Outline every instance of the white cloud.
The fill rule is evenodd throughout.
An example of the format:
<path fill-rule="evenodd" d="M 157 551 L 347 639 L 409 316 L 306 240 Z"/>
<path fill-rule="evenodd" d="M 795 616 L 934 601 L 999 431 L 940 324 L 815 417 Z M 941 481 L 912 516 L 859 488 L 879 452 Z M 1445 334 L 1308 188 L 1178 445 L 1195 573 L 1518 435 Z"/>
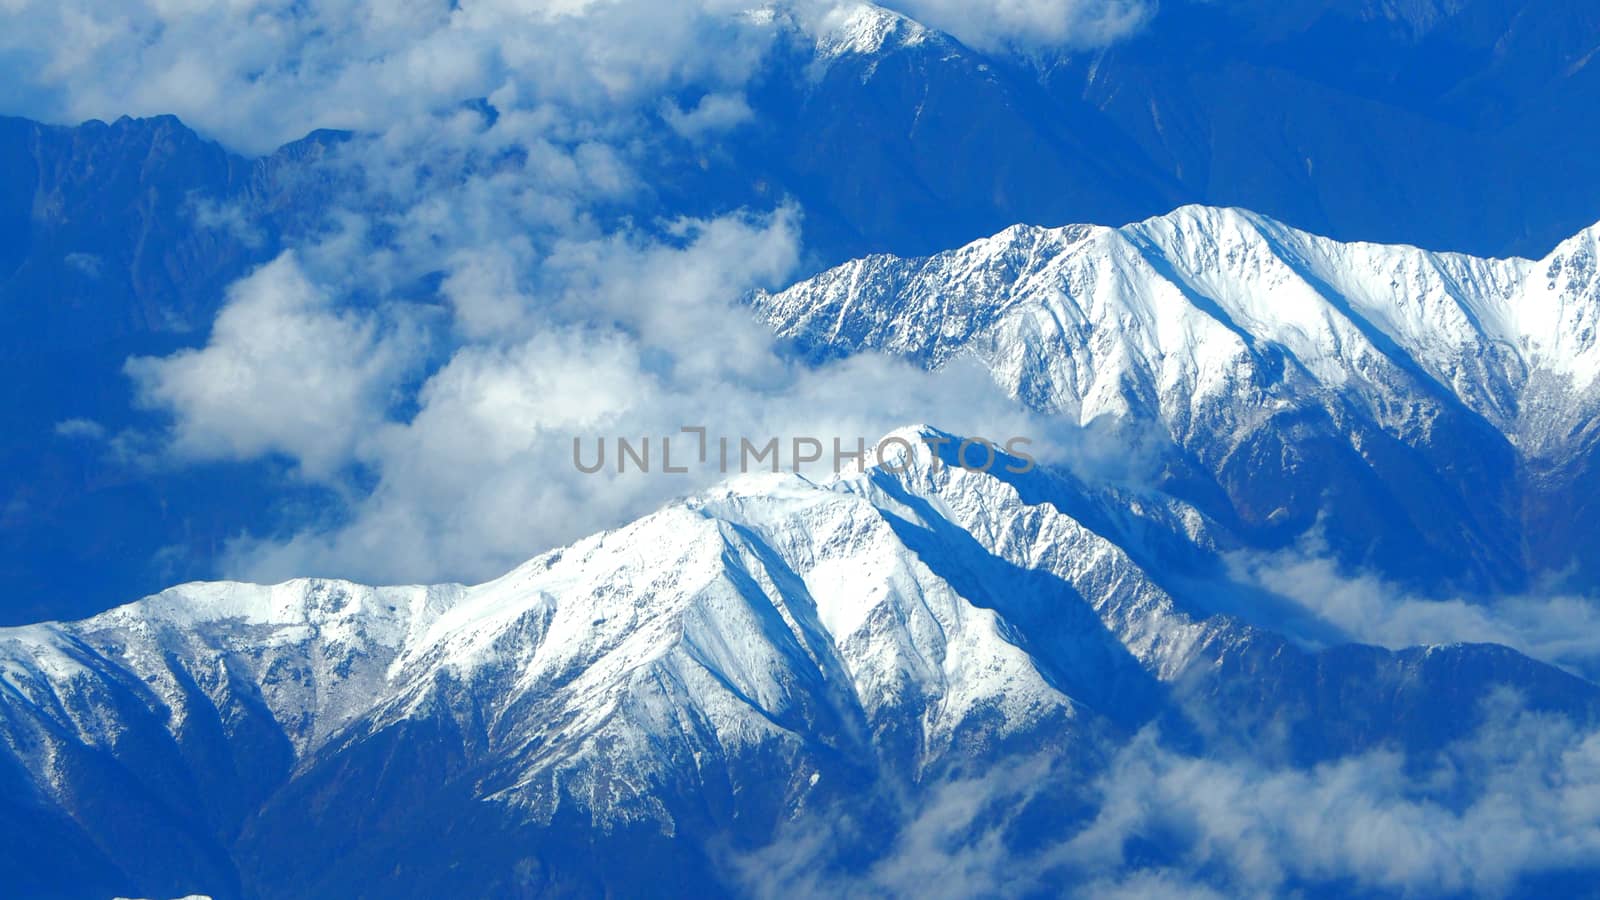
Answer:
<path fill-rule="evenodd" d="M 947 32 L 970 46 L 991 51 L 1099 47 L 1130 35 L 1143 26 L 1158 8 L 1153 0 L 965 0 L 893 0 L 886 4 L 929 26 Z"/>
<path fill-rule="evenodd" d="M 1592 864 L 1600 852 L 1600 736 L 1563 718 L 1523 712 L 1512 694 L 1490 697 L 1488 721 L 1476 735 L 1426 759 L 1410 759 L 1389 750 L 1366 753 L 1304 769 L 1268 767 L 1252 761 L 1192 758 L 1160 748 L 1151 734 L 1143 735 L 1119 755 L 1097 787 L 1100 809 L 1091 825 L 1053 853 L 1055 859 L 1110 880 L 1123 878 L 1131 864 L 1123 848 L 1137 835 L 1175 845 L 1174 861 L 1150 873 L 1218 886 L 1231 896 L 1280 896 L 1298 882 L 1353 883 L 1363 889 L 1419 895 L 1499 896 L 1529 874 Z"/>
<path fill-rule="evenodd" d="M 1191 756 L 1164 746 L 1152 727 L 1110 754 L 1107 765 L 1087 775 L 1055 754 L 991 765 L 982 772 L 922 785 L 871 827 L 893 830 L 885 846 L 877 833 L 858 838 L 863 847 L 883 846 L 882 855 L 862 870 L 841 876 L 836 857 L 860 823 L 815 817 L 794 819 L 767 848 L 729 858 L 725 865 L 755 896 L 1020 896 L 1042 893 L 1083 897 L 1281 898 L 1311 889 L 1412 896 L 1501 896 L 1528 876 L 1592 866 L 1600 855 L 1600 734 L 1562 717 L 1526 712 L 1510 691 L 1485 698 L 1485 722 L 1473 735 L 1433 753 L 1411 756 L 1388 750 L 1374 750 L 1308 767 L 1275 766 L 1256 759 Z M 1067 817 L 1080 803 L 1087 811 L 1081 820 Z"/>
<path fill-rule="evenodd" d="M 11 112 L 65 121 L 172 113 L 235 148 L 261 154 L 321 126 L 379 133 L 408 118 L 441 111 L 513 86 L 527 109 L 549 104 L 576 110 L 654 104 L 664 87 L 688 83 L 737 86 L 746 78 L 772 38 L 771 28 L 734 15 L 747 4 L 715 0 L 564 2 L 560 0 L 403 0 L 394 3 L 369 0 L 223 0 L 187 2 L 144 0 L 110 5 L 89 0 L 20 0 L 1 12 L 0 71 L 13 88 Z M 707 119 L 727 115 L 708 108 Z"/>
<path fill-rule="evenodd" d="M 648 512 L 667 500 L 723 478 L 713 465 L 688 475 L 581 474 L 572 462 L 572 439 L 676 435 L 685 426 L 706 426 L 714 436 L 875 438 L 915 420 L 993 436 L 1037 435 L 1046 454 L 1048 437 L 976 368 L 959 364 L 932 376 L 900 360 L 863 356 L 812 369 L 783 356 L 770 331 L 738 303 L 746 290 L 782 280 L 795 265 L 799 229 L 792 209 L 669 224 L 662 239 L 628 233 L 559 242 L 520 278 L 510 275 L 520 250 L 446 254 L 451 267 L 444 281 L 463 341 L 417 392 L 415 415 L 384 418 L 379 405 L 341 417 L 347 429 L 324 437 L 325 444 L 256 443 L 285 452 L 339 449 L 377 475 L 376 487 L 354 499 L 345 522 L 333 531 L 311 528 L 285 539 L 256 537 L 236 543 L 226 573 L 264 581 L 313 572 L 380 581 L 475 580 L 492 577 L 538 552 Z M 185 433 L 234 434 L 241 413 L 174 392 L 163 394 Z M 336 467 L 307 460 L 308 468 L 336 475 Z M 496 328 L 483 327 L 486 307 L 495 313 Z M 214 345 L 197 353 L 202 357 L 224 353 Z M 160 373 L 166 362 L 140 364 Z M 238 429 L 256 435 L 263 425 Z"/>
<path fill-rule="evenodd" d="M 662 435 L 696 424 L 730 435 L 868 438 L 916 421 L 991 436 L 1033 435 L 1046 455 L 1050 435 L 999 394 L 988 377 L 959 366 L 931 376 L 897 361 L 866 356 L 813 369 L 791 360 L 739 302 L 743 292 L 793 278 L 800 258 L 800 211 L 790 206 L 700 220 L 628 221 L 615 213 L 649 191 L 648 176 L 666 126 L 689 140 L 707 140 L 750 119 L 745 89 L 784 19 L 741 15 L 749 0 L 598 0 L 590 2 L 291 0 L 144 0 L 113 9 L 85 0 L 26 4 L 0 34 L 0 67 L 24 87 L 16 96 L 57 118 L 172 112 L 236 147 L 260 152 L 321 125 L 358 130 L 358 136 L 329 152 L 340 193 L 323 228 L 297 241 L 292 252 L 235 284 L 204 348 L 127 364 L 140 402 L 172 415 L 167 454 L 178 461 L 286 456 L 344 505 L 329 521 L 287 535 L 253 534 L 237 540 L 219 575 L 263 578 L 322 573 L 382 582 L 487 579 L 541 550 L 646 512 L 664 500 L 715 480 L 714 472 L 679 479 L 584 476 L 571 465 L 572 434 Z M 251 233 L 232 211 L 198 207 L 202 225 Z M 799 21 L 820 21 L 831 0 L 800 0 Z"/>
<path fill-rule="evenodd" d="M 669 100 L 663 104 L 663 117 L 672 129 L 680 135 L 690 139 L 697 139 L 705 135 L 728 130 L 753 118 L 754 114 L 743 95 L 738 93 L 717 93 L 704 95 L 691 109 L 686 110 Z"/>
<path fill-rule="evenodd" d="M 70 439 L 88 441 L 100 441 L 106 437 L 106 430 L 103 425 L 93 420 L 82 418 L 72 418 L 55 423 L 54 432 L 57 436 Z"/>
<path fill-rule="evenodd" d="M 1234 577 L 1261 587 L 1290 602 L 1317 621 L 1331 625 L 1343 639 L 1396 649 L 1427 644 L 1470 643 L 1498 643 L 1587 677 L 1600 676 L 1600 609 L 1592 599 L 1555 591 L 1493 596 L 1479 599 L 1422 597 L 1371 573 L 1345 573 L 1314 544 L 1274 553 L 1239 552 L 1229 558 Z M 1312 637 L 1294 621 L 1272 621 L 1260 623 L 1304 637 Z"/>
<path fill-rule="evenodd" d="M 522 278 L 535 257 L 531 243 L 524 237 L 519 236 L 479 248 L 469 248 L 458 251 L 449 262 L 449 274 L 442 283 L 441 292 L 451 305 L 458 330 L 468 339 L 488 339 L 499 335 L 520 334 L 534 303 Z"/>
<path fill-rule="evenodd" d="M 423 348 L 420 333 L 406 320 L 387 325 L 379 315 L 329 309 L 328 297 L 309 281 L 292 252 L 285 254 L 234 285 L 205 348 L 180 352 L 167 358 L 132 358 L 126 366 L 144 405 L 176 412 L 172 449 L 181 456 L 196 459 L 246 459 L 274 452 L 293 457 L 313 476 L 328 476 L 350 461 L 359 435 L 382 419 L 400 379 L 416 364 Z"/>

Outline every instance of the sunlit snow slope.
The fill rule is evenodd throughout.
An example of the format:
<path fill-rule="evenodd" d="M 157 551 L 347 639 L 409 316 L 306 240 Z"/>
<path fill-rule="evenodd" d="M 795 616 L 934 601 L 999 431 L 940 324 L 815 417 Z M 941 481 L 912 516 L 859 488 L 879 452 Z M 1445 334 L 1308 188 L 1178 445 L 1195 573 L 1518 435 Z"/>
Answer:
<path fill-rule="evenodd" d="M 1153 478 L 1260 545 L 1283 545 L 1319 530 L 1345 563 L 1375 566 L 1388 575 L 1450 589 L 1509 590 L 1559 571 L 1588 588 L 1600 577 L 1588 548 L 1598 539 L 1593 498 L 1600 493 L 1600 244 L 1600 225 L 1566 240 L 1544 260 L 1487 260 L 1402 246 L 1338 243 L 1241 210 L 1189 207 L 1126 227 L 1013 228 L 969 246 L 917 260 L 875 255 L 753 301 L 778 330 L 818 356 L 882 349 L 935 367 L 964 352 L 982 360 L 1004 387 L 1038 411 L 1113 434 L 1117 443 L 1147 449 Z"/>
<path fill-rule="evenodd" d="M 952 779 L 1039 754 L 1059 770 L 1061 798 L 1048 827 L 1067 829 L 1089 809 L 1078 792 L 1132 734 L 1153 723 L 1190 749 L 1268 739 L 1305 764 L 1392 743 L 1426 752 L 1469 733 L 1482 722 L 1475 704 L 1440 704 L 1441 696 L 1481 697 L 1512 684 L 1529 705 L 1587 723 L 1598 699 L 1590 685 L 1498 647 L 1448 646 L 1397 653 L 1353 646 L 1315 653 L 1174 596 L 1148 564 L 1206 552 L 1215 524 L 1178 502 L 1144 505 L 1088 492 L 1070 475 L 966 472 L 919 446 L 903 473 L 880 467 L 818 483 L 780 474 L 745 478 L 533 560 L 502 578 L 477 587 L 371 588 L 331 581 L 186 585 L 82 622 L 0 630 L 0 769 L 11 841 L 0 845 L 0 864 L 16 884 L 49 883 L 37 860 L 66 854 L 82 860 L 81 892 L 198 890 L 218 896 L 344 895 L 379 881 L 386 896 L 448 891 L 660 892 L 663 883 L 716 892 L 735 889 L 727 854 L 756 850 L 814 814 L 865 829 L 833 850 L 870 862 L 916 814 L 914 798 Z M 645 868 L 609 865 L 617 853 L 662 860 Z"/>

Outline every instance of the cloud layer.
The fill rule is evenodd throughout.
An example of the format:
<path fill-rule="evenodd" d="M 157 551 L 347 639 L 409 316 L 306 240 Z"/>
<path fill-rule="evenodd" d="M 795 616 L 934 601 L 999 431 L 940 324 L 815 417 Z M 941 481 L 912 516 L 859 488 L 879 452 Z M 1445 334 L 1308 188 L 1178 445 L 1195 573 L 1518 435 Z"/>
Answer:
<path fill-rule="evenodd" d="M 1229 558 L 1235 577 L 1265 589 L 1290 602 L 1313 621 L 1331 626 L 1340 639 L 1395 649 L 1428 644 L 1487 643 L 1502 644 L 1590 679 L 1600 676 L 1600 610 L 1592 599 L 1555 590 L 1474 599 L 1422 597 L 1371 573 L 1344 571 L 1312 541 L 1307 546 L 1273 553 L 1239 552 Z M 1269 621 L 1262 623 L 1301 636 L 1308 636 L 1301 622 Z"/>
<path fill-rule="evenodd" d="M 113 5 L 86 0 L 7 0 L 0 8 L 0 71 L 13 89 L 5 112 L 64 122 L 171 113 L 238 150 L 260 154 L 321 127 L 382 133 L 403 120 L 499 92 L 515 91 L 524 105 L 572 109 L 657 104 L 663 87 L 692 84 L 705 98 L 668 108 L 666 118 L 685 136 L 729 127 L 750 117 L 739 88 L 750 77 L 785 21 L 810 25 L 839 20 L 829 12 L 863 5 L 853 0 L 666 0 L 396 0 L 141 0 Z M 1155 7 L 1147 0 L 907 0 L 896 7 L 983 50 L 1097 46 L 1124 36 L 1143 24 Z"/>
<path fill-rule="evenodd" d="M 900 804 L 900 823 L 882 855 L 846 879 L 833 874 L 842 823 L 800 820 L 761 852 L 735 858 L 729 866 L 757 896 L 1019 896 L 1040 893 L 1087 897 L 1278 897 L 1327 891 L 1409 896 L 1502 896 L 1537 874 L 1591 867 L 1600 851 L 1600 734 L 1565 719 L 1526 712 L 1512 692 L 1487 698 L 1485 724 L 1472 736 L 1423 757 L 1379 749 L 1300 769 L 1248 758 L 1192 756 L 1166 747 L 1153 728 L 1140 733 L 1088 779 L 1051 756 L 1025 759 L 932 785 Z M 1079 801 L 1091 811 L 1079 821 L 1059 817 Z"/>
<path fill-rule="evenodd" d="M 986 51 L 1033 50 L 1057 48 L 1080 49 L 1106 45 L 1128 36 L 1140 29 L 1156 11 L 1155 0 L 990 0 L 981 3 L 964 0 L 894 0 L 888 4 L 927 25 L 949 33 L 969 45 Z"/>

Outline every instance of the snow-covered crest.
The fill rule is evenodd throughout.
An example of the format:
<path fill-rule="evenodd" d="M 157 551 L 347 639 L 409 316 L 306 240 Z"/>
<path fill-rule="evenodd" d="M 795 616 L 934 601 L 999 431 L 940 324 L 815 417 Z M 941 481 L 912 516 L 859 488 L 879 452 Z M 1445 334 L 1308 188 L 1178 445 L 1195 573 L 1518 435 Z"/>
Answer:
<path fill-rule="evenodd" d="M 1600 377 L 1600 348 L 1594 328 L 1600 305 L 1594 265 L 1596 228 L 1572 238 L 1543 261 L 1482 259 L 1403 246 L 1337 243 L 1242 210 L 1190 206 L 1122 228 L 1018 226 L 955 250 L 912 261 L 880 256 L 852 262 L 778 293 L 756 295 L 755 305 L 783 333 L 831 353 L 872 347 L 907 354 L 936 366 L 955 353 L 976 352 L 1004 384 L 1033 405 L 1086 422 L 1105 414 L 1151 416 L 1168 421 L 1191 419 L 1198 401 L 1253 394 L 1267 408 L 1302 389 L 1349 390 L 1394 424 L 1394 377 L 1468 407 L 1502 431 L 1535 445 L 1522 405 L 1559 388 L 1574 415 L 1582 415 Z"/>
<path fill-rule="evenodd" d="M 1 631 L 0 713 L 19 746 L 51 746 L 59 729 L 88 744 L 112 748 L 148 714 L 180 736 L 201 704 L 225 711 L 259 697 L 303 757 L 444 709 L 474 711 L 487 749 L 504 773 L 494 781 L 503 797 L 552 815 L 564 782 L 600 770 L 640 785 L 657 782 L 678 758 L 773 745 L 806 759 L 810 746 L 863 747 L 879 732 L 913 730 L 919 751 L 907 764 L 927 765 L 950 751 L 974 752 L 991 741 L 1073 722 L 1104 674 L 1018 644 L 1004 604 L 974 583 L 953 582 L 946 543 L 978 540 L 972 561 L 1058 586 L 1063 615 L 1095 658 L 1121 654 L 1128 669 L 1167 677 L 1181 669 L 1205 628 L 1178 610 L 1115 545 L 1051 507 L 1030 504 L 999 477 L 937 463 L 916 429 L 896 434 L 916 450 L 897 473 L 878 468 L 817 483 L 789 474 L 741 478 L 620 528 L 540 556 L 501 578 L 477 587 L 377 588 L 309 579 L 273 586 L 194 583 L 81 622 Z M 596 814 L 652 817 L 660 813 L 645 794 L 625 792 Z M 27 754 L 47 782 L 47 757 Z M 688 710 L 698 724 L 681 730 Z"/>
<path fill-rule="evenodd" d="M 823 15 L 817 30 L 816 40 L 819 59 L 825 60 L 850 55 L 873 56 L 893 47 L 914 47 L 928 40 L 933 34 L 926 27 L 903 15 L 873 4 L 852 2 L 835 5 Z"/>

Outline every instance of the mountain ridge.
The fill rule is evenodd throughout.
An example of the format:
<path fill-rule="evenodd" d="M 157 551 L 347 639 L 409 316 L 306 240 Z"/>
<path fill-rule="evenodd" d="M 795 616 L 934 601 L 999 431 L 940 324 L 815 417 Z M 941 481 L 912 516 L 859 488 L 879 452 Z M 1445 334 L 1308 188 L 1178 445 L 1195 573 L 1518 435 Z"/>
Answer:
<path fill-rule="evenodd" d="M 1600 349 L 1593 323 L 1600 319 L 1600 289 L 1593 270 L 1595 228 L 1569 239 L 1545 260 L 1490 260 L 1377 244 L 1344 244 L 1300 232 L 1249 212 L 1188 207 L 1126 227 L 1014 228 L 958 249 L 918 259 L 877 256 L 846 264 L 783 290 L 750 297 L 756 312 L 813 359 L 878 350 L 936 368 L 959 354 L 973 354 L 1007 392 L 1040 414 L 1081 427 L 1106 429 L 1125 445 L 1147 447 L 1172 491 L 1260 545 L 1281 546 L 1324 528 L 1337 539 L 1362 534 L 1339 553 L 1342 563 L 1404 577 L 1424 571 L 1421 580 L 1476 591 L 1511 590 L 1550 571 L 1576 566 L 1580 586 L 1596 576 L 1579 549 L 1593 530 L 1581 513 L 1597 452 L 1595 417 L 1600 408 Z M 1366 536 L 1374 530 L 1391 544 L 1375 559 Z M 1448 532 L 1436 530 L 1438 509 L 1450 509 Z"/>
<path fill-rule="evenodd" d="M 747 850 L 782 839 L 783 823 L 834 812 L 899 833 L 896 792 L 1037 754 L 1055 761 L 1064 802 L 1138 732 L 1156 723 L 1177 748 L 1269 740 L 1302 765 L 1395 743 L 1424 756 L 1487 725 L 1472 702 L 1429 710 L 1441 690 L 1487 699 L 1498 685 L 1514 685 L 1529 708 L 1584 724 L 1600 720 L 1600 688 L 1501 648 L 1452 645 L 1398 652 L 1347 646 L 1314 651 L 1166 593 L 1135 558 L 1027 485 L 937 459 L 920 427 L 896 433 L 912 450 L 886 467 L 814 481 L 795 475 L 747 476 L 543 556 L 486 585 L 379 588 L 308 579 L 272 586 L 192 583 L 78 623 L 0 629 L 0 764 L 31 786 L 8 802 L 21 821 L 66 821 L 112 870 L 114 889 L 274 897 L 351 887 L 332 818 L 306 832 L 304 808 L 347 809 L 383 840 L 416 840 L 424 809 L 479 822 L 492 871 L 535 873 L 579 894 L 630 884 L 602 863 L 615 850 L 680 853 L 684 882 L 718 894 L 736 892 L 725 862 L 699 857 L 736 823 Z M 418 880 L 381 880 L 385 896 L 440 889 L 465 847 L 452 837 L 411 859 Z M 122 817 L 147 823 L 173 851 L 130 865 Z M 592 828 L 601 846 L 571 856 L 564 842 Z M 0 853 L 0 870 L 29 875 L 29 858 Z M 1176 511 L 1128 507 L 1128 515 L 1158 523 Z M 1049 482 L 1061 504 L 1072 505 L 1070 480 Z M 321 861 L 300 872 L 271 861 L 302 857 Z M 1068 835 L 1082 822 L 1074 812 L 1049 827 Z"/>

